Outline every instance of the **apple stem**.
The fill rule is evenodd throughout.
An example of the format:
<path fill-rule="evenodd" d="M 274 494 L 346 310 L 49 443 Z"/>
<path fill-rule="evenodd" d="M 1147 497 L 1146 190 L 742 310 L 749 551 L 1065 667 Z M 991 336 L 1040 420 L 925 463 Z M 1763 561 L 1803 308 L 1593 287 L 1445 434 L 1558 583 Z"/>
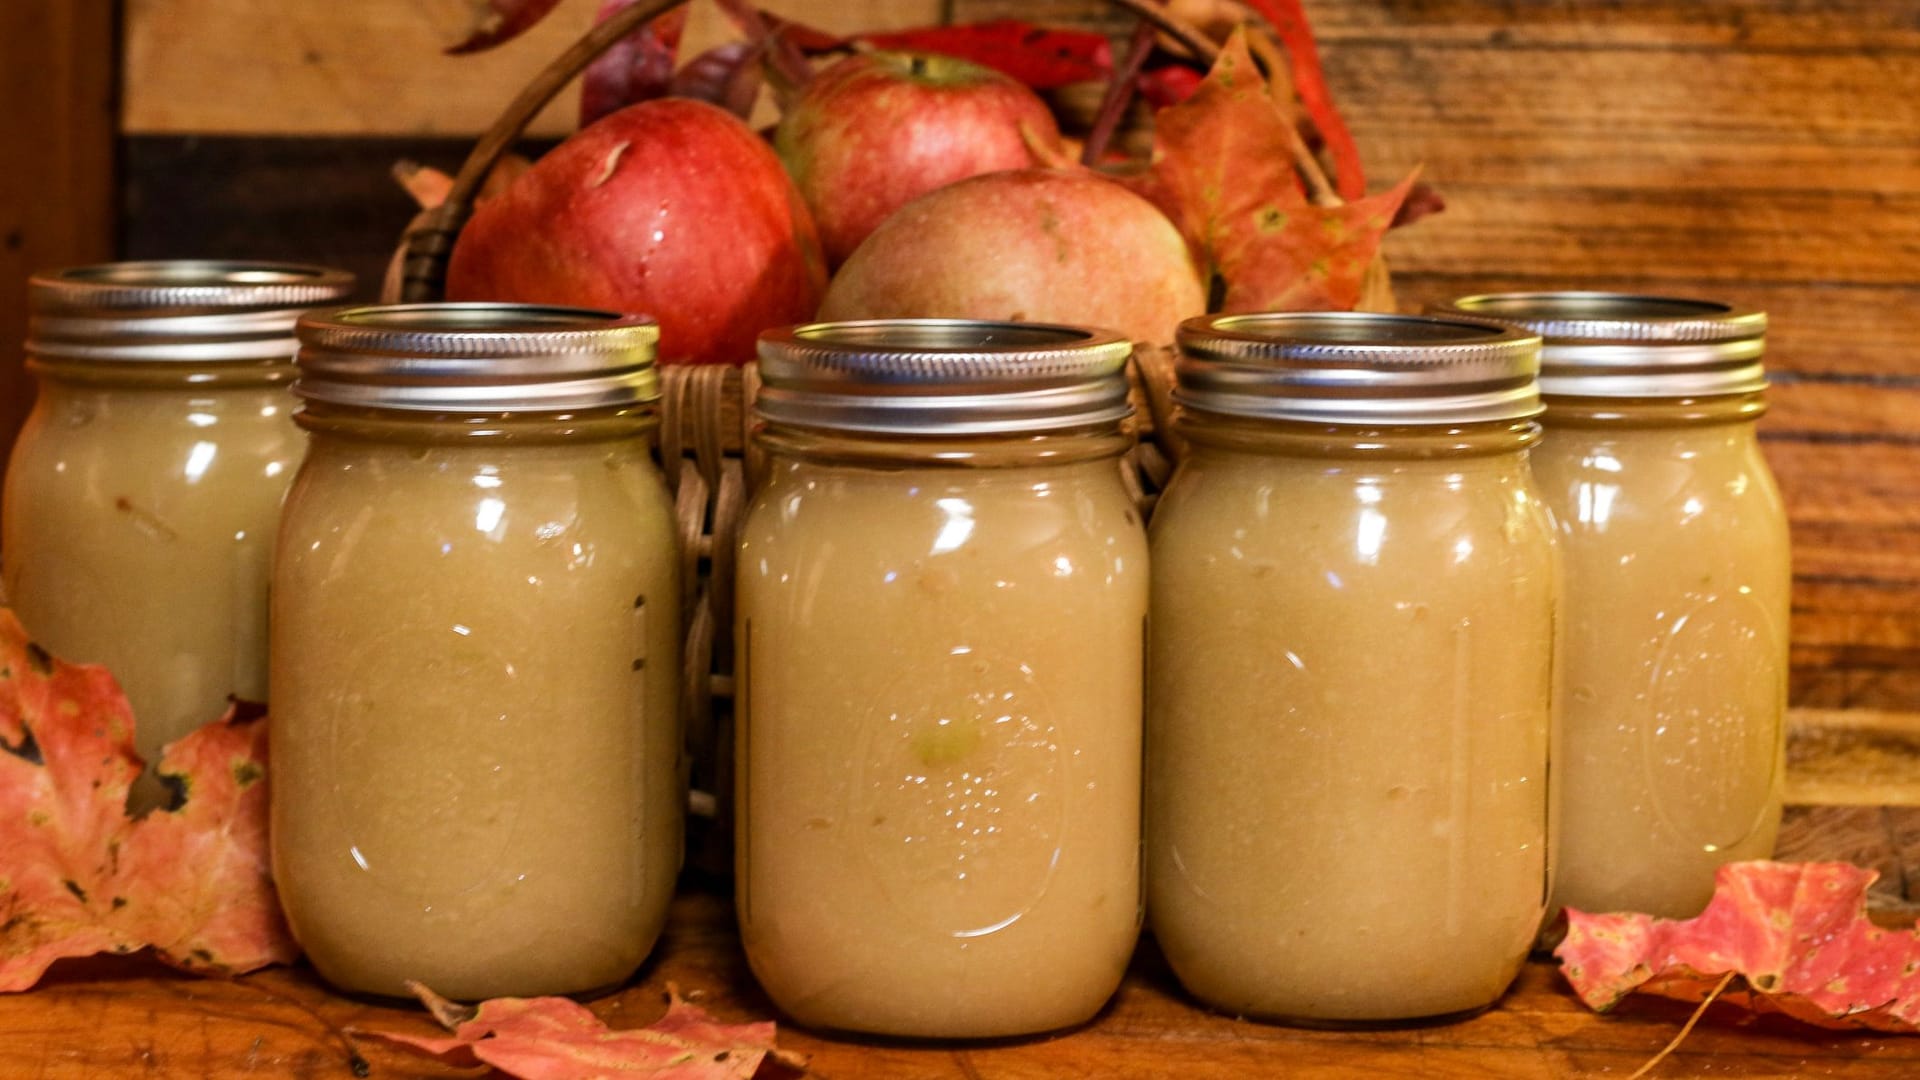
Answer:
<path fill-rule="evenodd" d="M 1083 148 L 1081 162 L 1091 168 L 1099 163 L 1133 98 L 1137 80 L 1147 58 L 1154 49 L 1157 29 L 1151 22 L 1144 19 L 1136 23 L 1125 61 L 1114 70 Z"/>
<path fill-rule="evenodd" d="M 927 71 L 927 62 L 925 56 L 915 54 L 910 57 L 909 65 L 910 74 L 916 77 L 923 77 Z"/>

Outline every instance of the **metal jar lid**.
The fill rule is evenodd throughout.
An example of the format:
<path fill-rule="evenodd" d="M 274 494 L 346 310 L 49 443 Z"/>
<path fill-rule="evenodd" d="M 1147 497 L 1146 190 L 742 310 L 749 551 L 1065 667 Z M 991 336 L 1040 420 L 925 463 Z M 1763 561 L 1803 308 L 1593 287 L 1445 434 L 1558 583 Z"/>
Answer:
<path fill-rule="evenodd" d="M 1119 334 L 1060 325 L 944 319 L 880 319 L 803 325 L 762 333 L 758 346 L 762 383 L 754 407 L 763 420 L 796 426 L 881 434 L 960 435 L 1031 433 L 1119 421 L 1131 414 L 1124 368 L 1133 346 Z"/>
<path fill-rule="evenodd" d="M 280 359 L 290 361 L 296 350 L 294 323 L 304 310 L 345 300 L 355 286 L 352 274 L 322 267 L 262 262 L 177 260 L 111 263 L 39 272 L 29 279 L 30 317 L 26 349 L 36 357 L 69 361 L 213 363 Z"/>
<path fill-rule="evenodd" d="M 540 305 L 482 302 L 364 306 L 316 312 L 300 320 L 297 395 L 308 400 L 350 407 L 444 413 L 510 413 L 567 411 L 655 402 L 661 395 L 655 361 L 658 326 L 651 318 L 594 310 Z"/>
<path fill-rule="evenodd" d="M 1767 318 L 1762 312 L 1705 300 L 1596 292 L 1516 292 L 1468 296 L 1434 308 L 1436 314 L 1467 315 L 1500 321 L 1543 336 L 1541 394 L 1551 397 L 1687 398 L 1758 392 L 1767 386 L 1762 366 Z"/>
<path fill-rule="evenodd" d="M 1470 318 L 1438 318 L 1358 312 L 1299 312 L 1205 316 L 1187 320 L 1179 326 L 1175 400 L 1188 411 L 1262 419 L 1346 425 L 1436 425 L 1525 419 L 1542 411 L 1535 386 L 1540 340 L 1536 336 L 1496 323 Z"/>

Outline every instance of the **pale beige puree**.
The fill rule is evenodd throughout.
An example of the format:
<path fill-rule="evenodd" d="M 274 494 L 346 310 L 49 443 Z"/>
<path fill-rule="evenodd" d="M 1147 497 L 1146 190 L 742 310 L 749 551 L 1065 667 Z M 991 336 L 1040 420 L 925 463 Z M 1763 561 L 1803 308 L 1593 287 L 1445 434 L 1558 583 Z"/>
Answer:
<path fill-rule="evenodd" d="M 1682 426 L 1561 423 L 1550 403 L 1547 438 L 1533 452 L 1536 475 L 1560 519 L 1565 567 L 1567 737 L 1563 749 L 1564 839 L 1555 902 L 1591 911 L 1637 910 L 1673 917 L 1691 917 L 1707 905 L 1718 865 L 1771 856 L 1781 815 L 1790 569 L 1784 508 L 1748 420 Z"/>
<path fill-rule="evenodd" d="M 740 779 L 746 823 L 741 924 L 755 972 L 785 1010 L 804 1023 L 906 1034 L 988 1035 L 1065 1026 L 1090 1016 L 1117 985 L 1137 930 L 1141 664 L 1147 587 L 1144 537 L 1108 459 L 1064 468 L 879 472 L 788 464 L 777 469 L 745 525 L 739 614 L 748 681 L 748 752 Z"/>
<path fill-rule="evenodd" d="M 1691 918 L 1707 905 L 1721 864 L 1771 856 L 1781 816 L 1791 574 L 1786 512 L 1755 435 L 1764 407 L 1764 314 L 1707 300 L 1575 292 L 1490 294 L 1456 300 L 1450 307 L 1514 323 L 1543 334 L 1544 440 L 1531 453 L 1542 491 L 1559 524 L 1565 569 L 1564 686 L 1565 736 L 1557 753 L 1556 779 L 1565 801 L 1554 906 Z"/>
<path fill-rule="evenodd" d="M 1453 1013 L 1493 1002 L 1516 974 L 1545 907 L 1550 664 L 1554 570 L 1548 521 L 1519 454 L 1354 461 L 1325 456 L 1266 454 L 1198 444 L 1156 511 L 1149 803 L 1152 917 L 1156 935 L 1182 981 L 1200 998 L 1233 1012 L 1305 1020 L 1400 1019 Z"/>
<path fill-rule="evenodd" d="M 292 422 L 296 318 L 304 308 L 337 301 L 353 287 L 351 275 L 322 268 L 282 264 L 178 260 L 103 264 L 37 273 L 28 284 L 32 314 L 26 346 L 39 394 L 8 463 L 0 538 L 0 571 L 7 600 L 42 647 L 68 660 L 104 664 L 126 693 L 135 716 L 135 749 L 152 766 L 165 746 L 222 716 L 233 697 L 258 702 L 266 698 L 268 588 L 272 543 L 282 501 L 305 447 L 305 437 Z M 168 793 L 149 771 L 136 781 L 128 802 L 136 813 L 165 802 Z"/>
<path fill-rule="evenodd" d="M 737 900 L 743 943 L 755 974 L 783 1012 L 804 1025 L 917 1037 L 992 1037 L 1061 1028 L 1090 1018 L 1119 985 L 1139 928 L 1142 667 L 1148 590 L 1145 532 L 1116 467 L 1126 444 L 1109 423 L 1103 431 L 949 441 L 767 429 L 773 464 L 743 526 L 736 622 L 740 673 Z M 1123 343 L 1107 366 L 1124 416 Z"/>
<path fill-rule="evenodd" d="M 1538 338 L 1479 322 L 1346 313 L 1211 316 L 1182 324 L 1176 378 L 1188 451 L 1155 510 L 1150 534 L 1153 575 L 1147 754 L 1148 913 L 1156 939 L 1184 987 L 1224 1012 L 1311 1025 L 1443 1018 L 1492 1005 L 1519 972 L 1546 908 L 1555 812 L 1549 775 L 1558 566 L 1551 520 L 1532 480 L 1524 452 L 1536 439 Z"/>
<path fill-rule="evenodd" d="M 39 643 L 57 656 L 107 665 L 128 696 L 136 718 L 136 748 L 151 763 L 164 745 L 223 714 L 231 694 L 258 702 L 266 697 L 267 584 L 272 538 L 284 494 L 302 453 L 304 437 L 291 422 L 290 363 L 226 378 L 226 385 L 193 385 L 182 375 L 149 374 L 143 386 L 87 381 L 69 366 L 40 368 L 41 393 L 9 464 L 4 520 L 5 584 L 9 601 Z"/>
<path fill-rule="evenodd" d="M 273 601 L 273 858 L 276 882 L 294 934 L 323 978 L 346 990 L 400 996 L 411 979 L 458 1000 L 590 991 L 623 982 L 645 958 L 662 927 L 681 858 L 684 797 L 678 775 L 678 584 L 672 506 L 644 438 L 653 420 L 629 408 L 485 416 L 349 408 L 312 399 L 300 415 L 313 444 L 290 494 L 277 548 Z M 342 377 L 325 394 L 356 389 Z"/>

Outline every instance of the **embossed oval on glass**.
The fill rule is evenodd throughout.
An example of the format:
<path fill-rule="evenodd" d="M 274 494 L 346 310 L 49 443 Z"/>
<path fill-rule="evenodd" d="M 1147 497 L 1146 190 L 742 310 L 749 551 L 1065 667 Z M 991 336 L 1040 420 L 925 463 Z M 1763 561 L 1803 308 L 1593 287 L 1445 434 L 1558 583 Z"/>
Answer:
<path fill-rule="evenodd" d="M 455 304 L 357 308 L 302 321 L 298 422 L 312 433 L 312 447 L 289 496 L 276 554 L 272 614 L 274 876 L 294 932 L 322 976 L 346 990 L 397 995 L 412 978 L 459 999 L 578 992 L 618 984 L 638 967 L 661 930 L 680 860 L 684 801 L 678 777 L 678 578 L 673 509 L 648 447 L 658 393 L 651 321 L 563 308 Z"/>
<path fill-rule="evenodd" d="M 1147 589 L 1145 537 L 1115 459 L 1125 450 L 1127 342 L 1108 335 L 1054 326 L 906 320 L 806 326 L 762 338 L 757 440 L 771 459 L 742 531 L 736 634 L 739 672 L 737 896 L 743 939 L 752 968 L 778 1006 L 805 1025 L 918 1037 L 993 1037 L 1059 1028 L 1088 1019 L 1118 986 L 1138 931 L 1141 672 Z"/>
<path fill-rule="evenodd" d="M 1520 969 L 1544 911 L 1549 882 L 1551 677 L 1556 571 L 1551 523 L 1529 476 L 1524 450 L 1537 438 L 1536 338 L 1481 321 L 1332 313 L 1208 317 L 1183 324 L 1176 373 L 1188 451 L 1155 510 L 1147 759 L 1148 905 L 1156 938 L 1179 979 L 1196 996 L 1225 1012 L 1320 1025 L 1427 1019 L 1475 1010 L 1495 1002 Z"/>
<path fill-rule="evenodd" d="M 7 474 L 0 550 L 9 601 L 41 644 L 68 659 L 106 664 L 126 690 L 137 719 L 137 750 L 152 763 L 161 747 L 223 714 L 231 695 L 257 702 L 265 698 L 268 558 L 281 503 L 305 444 L 291 418 L 295 320 L 303 309 L 340 301 L 352 287 L 351 275 L 315 267 L 237 262 L 173 261 L 108 264 L 40 273 L 31 278 L 28 366 L 39 382 L 39 396 L 15 446 Z M 136 811 L 164 802 L 165 792 L 149 774 L 137 782 L 130 801 Z"/>
<path fill-rule="evenodd" d="M 1464 297 L 1450 308 L 1519 325 L 1546 337 L 1542 375 L 1546 436 L 1532 452 L 1534 469 L 1560 524 L 1566 569 L 1566 732 L 1558 771 L 1566 806 L 1555 902 L 1587 910 L 1633 910 L 1686 918 L 1706 906 L 1720 864 L 1771 855 L 1781 814 L 1790 578 L 1787 524 L 1780 497 L 1755 436 L 1756 421 L 1764 410 L 1764 315 L 1709 301 L 1596 293 L 1520 293 Z"/>

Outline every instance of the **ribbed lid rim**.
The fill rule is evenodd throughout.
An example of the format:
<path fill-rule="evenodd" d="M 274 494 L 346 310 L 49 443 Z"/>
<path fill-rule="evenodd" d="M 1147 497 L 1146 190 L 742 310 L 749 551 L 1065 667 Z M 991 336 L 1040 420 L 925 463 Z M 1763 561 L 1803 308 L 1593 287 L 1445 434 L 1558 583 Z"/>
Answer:
<path fill-rule="evenodd" d="M 805 324 L 766 331 L 758 345 L 761 386 L 755 402 L 756 416 L 776 423 L 878 433 L 941 435 L 1009 433 L 1047 430 L 1116 421 L 1131 414 L 1124 371 L 1133 343 L 1115 332 L 1066 325 L 957 319 L 876 319 Z"/>
<path fill-rule="evenodd" d="M 1178 328 L 1175 401 L 1190 410 L 1268 419 L 1347 424 L 1418 424 L 1475 422 L 1524 418 L 1540 412 L 1535 379 L 1538 369 L 1540 340 L 1536 335 L 1482 319 L 1339 311 L 1263 313 L 1203 316 L 1187 320 Z"/>
<path fill-rule="evenodd" d="M 1764 336 L 1768 325 L 1766 313 L 1713 300 L 1646 294 L 1569 290 L 1561 291 L 1506 292 L 1471 295 L 1431 306 L 1430 314 L 1491 319 L 1537 333 L 1551 345 L 1565 341 L 1694 344 L 1741 341 Z"/>
<path fill-rule="evenodd" d="M 1492 319 L 1544 336 L 1540 390 L 1548 398 L 1695 398 L 1761 392 L 1767 385 L 1762 360 L 1768 323 L 1766 313 L 1717 301 L 1682 297 L 1588 291 L 1485 293 L 1434 305 L 1430 310 L 1447 316 L 1461 313 Z"/>
<path fill-rule="evenodd" d="M 295 393 L 306 399 L 363 407 L 427 411 L 551 411 L 650 402 L 661 396 L 655 361 L 659 327 L 651 317 L 593 309 L 498 302 L 463 302 L 356 306 L 315 311 L 301 318 L 297 330 L 300 346 Z"/>
<path fill-rule="evenodd" d="M 40 271 L 29 278 L 29 303 L 35 313 L 163 314 L 271 309 L 302 309 L 339 302 L 351 293 L 356 279 L 349 272 L 318 266 L 277 262 L 230 260 L 148 260 L 86 265 Z"/>

